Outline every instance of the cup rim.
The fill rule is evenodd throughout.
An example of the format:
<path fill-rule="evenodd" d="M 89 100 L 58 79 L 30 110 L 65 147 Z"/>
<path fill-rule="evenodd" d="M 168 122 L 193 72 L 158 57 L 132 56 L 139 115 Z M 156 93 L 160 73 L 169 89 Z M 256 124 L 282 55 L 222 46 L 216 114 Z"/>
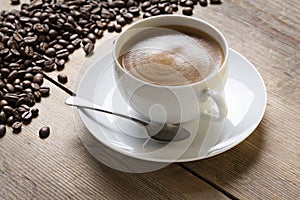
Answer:
<path fill-rule="evenodd" d="M 228 58 L 229 50 L 228 44 L 222 32 L 214 26 L 208 22 L 201 19 L 195 17 L 176 14 L 172 14 L 174 15 L 164 15 L 154 16 L 144 19 L 135 22 L 129 26 L 114 40 L 113 47 L 113 58 L 119 69 L 127 75 L 143 84 L 159 88 L 172 88 L 170 89 L 179 88 L 192 87 L 206 82 L 213 77 L 219 74 L 219 72 L 223 70 L 226 66 Z M 120 37 L 128 31 L 134 28 L 134 26 L 138 26 L 140 24 L 150 21 L 158 19 L 159 18 L 183 18 L 197 21 L 202 23 L 211 28 L 219 35 L 221 39 L 224 43 L 224 47 L 223 52 L 225 49 L 224 55 L 224 59 L 220 67 L 216 70 L 215 70 L 203 79 L 197 82 L 181 85 L 160 85 L 144 81 L 134 76 L 124 69 L 118 61 L 118 59 L 116 55 L 116 45 L 119 41 Z"/>

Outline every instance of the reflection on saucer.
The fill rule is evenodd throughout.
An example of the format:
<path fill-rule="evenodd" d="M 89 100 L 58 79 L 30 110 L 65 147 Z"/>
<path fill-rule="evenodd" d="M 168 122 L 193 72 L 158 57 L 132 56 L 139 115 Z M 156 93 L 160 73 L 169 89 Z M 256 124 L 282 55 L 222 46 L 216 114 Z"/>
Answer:
<path fill-rule="evenodd" d="M 227 119 L 234 125 L 232 126 L 237 126 L 244 118 L 248 112 L 251 105 L 254 99 L 254 95 L 252 91 L 242 82 L 234 79 L 228 79 L 226 83 L 225 90 L 226 101 L 229 112 L 228 111 Z"/>

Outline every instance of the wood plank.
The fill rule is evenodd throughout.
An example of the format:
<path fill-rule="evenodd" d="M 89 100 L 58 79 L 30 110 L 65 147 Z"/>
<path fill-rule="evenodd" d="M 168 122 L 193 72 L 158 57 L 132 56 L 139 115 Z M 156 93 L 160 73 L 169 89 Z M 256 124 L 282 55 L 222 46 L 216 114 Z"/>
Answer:
<path fill-rule="evenodd" d="M 265 2 L 253 1 L 228 1 L 223 4 L 222 8 L 216 8 L 215 12 L 199 13 L 198 17 L 208 19 L 223 31 L 231 47 L 237 50 L 247 57 L 260 71 L 266 83 L 268 95 L 268 103 L 265 115 L 260 125 L 248 139 L 233 149 L 216 157 L 197 162 L 186 163 L 184 166 L 191 169 L 237 197 L 243 199 L 299 199 L 300 177 L 300 140 L 298 135 L 300 128 L 299 122 L 300 116 L 300 75 L 299 70 L 300 24 L 299 26 L 300 16 L 298 11 L 300 7 L 299 3 L 295 1 L 269 1 Z"/>

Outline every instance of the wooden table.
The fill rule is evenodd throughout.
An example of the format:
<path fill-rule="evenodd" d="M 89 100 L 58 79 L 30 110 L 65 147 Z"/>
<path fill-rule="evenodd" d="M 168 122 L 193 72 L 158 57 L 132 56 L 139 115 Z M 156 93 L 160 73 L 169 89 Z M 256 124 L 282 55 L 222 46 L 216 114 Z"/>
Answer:
<path fill-rule="evenodd" d="M 229 46 L 242 54 L 252 62 L 261 74 L 267 87 L 268 101 L 264 117 L 258 128 L 242 143 L 230 150 L 217 156 L 203 160 L 178 164 L 173 164 L 154 172 L 136 174 L 121 172 L 110 168 L 95 159 L 83 146 L 78 135 L 78 118 L 76 110 L 64 105 L 64 101 L 69 95 L 48 81 L 44 84 L 51 87 L 51 94 L 48 98 L 44 98 L 37 106 L 40 110 L 40 116 L 29 125 L 24 127 L 20 134 L 13 134 L 10 129 L 4 138 L 0 138 L 0 199 L 226 199 L 230 198 L 247 199 L 300 199 L 300 193 L 300 77 L 300 3 L 296 0 L 287 1 L 229 0 L 223 0 L 223 5 L 210 5 L 204 8 L 198 6 L 194 12 L 194 16 L 210 22 L 222 31 L 229 42 Z M 69 75 L 69 81 L 65 86 L 74 91 L 81 74 L 77 71 L 86 69 L 86 65 L 82 66 L 84 54 L 82 49 L 75 52 L 71 57 L 64 72 Z M 38 136 L 38 129 L 45 125 L 51 126 L 51 136 L 43 141 Z M 100 49 L 103 42 L 117 34 L 105 33 L 105 37 L 96 43 Z M 1 1 L 1 9 L 10 9 L 9 1 Z M 49 75 L 55 79 L 57 71 Z M 86 62 L 90 62 L 94 58 L 88 58 Z M 88 131 L 83 126 L 81 131 Z"/>

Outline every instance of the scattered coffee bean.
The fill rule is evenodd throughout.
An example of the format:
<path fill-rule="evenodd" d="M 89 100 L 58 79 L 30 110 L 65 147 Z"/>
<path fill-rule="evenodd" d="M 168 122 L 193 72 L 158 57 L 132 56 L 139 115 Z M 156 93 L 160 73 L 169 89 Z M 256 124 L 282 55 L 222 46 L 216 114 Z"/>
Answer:
<path fill-rule="evenodd" d="M 122 31 L 122 26 L 119 24 L 115 24 L 115 30 L 118 34 L 119 33 Z"/>
<path fill-rule="evenodd" d="M 184 15 L 191 16 L 193 13 L 193 8 L 189 7 L 184 7 L 182 10 L 182 12 Z"/>
<path fill-rule="evenodd" d="M 1 124 L 0 127 L 0 138 L 4 137 L 6 133 L 6 126 Z"/>
<path fill-rule="evenodd" d="M 89 55 L 93 52 L 94 48 L 94 44 L 91 42 L 90 42 L 84 45 L 84 50 L 87 56 L 88 55 Z"/>
<path fill-rule="evenodd" d="M 214 5 L 222 4 L 221 0 L 210 0 L 210 4 L 216 4 Z"/>
<path fill-rule="evenodd" d="M 1 111 L 0 114 L 0 124 L 6 124 L 7 118 L 7 116 L 5 112 L 3 111 Z"/>
<path fill-rule="evenodd" d="M 187 7 L 192 7 L 193 9 L 194 5 L 194 2 L 191 0 L 187 0 L 184 5 Z"/>
<path fill-rule="evenodd" d="M 123 18 L 125 17 L 118 17 L 117 19 L 117 23 L 121 25 L 122 26 L 126 25 L 127 23 L 125 19 Z"/>
<path fill-rule="evenodd" d="M 151 2 L 150 1 L 146 1 L 142 3 L 141 7 L 143 12 L 145 12 L 145 9 L 151 6 Z"/>
<path fill-rule="evenodd" d="M 8 126 L 12 126 L 14 122 L 14 117 L 12 116 L 10 116 L 8 117 L 6 122 Z"/>
<path fill-rule="evenodd" d="M 40 86 L 39 92 L 40 92 L 42 97 L 48 97 L 49 96 L 50 88 L 46 86 L 42 86 L 41 88 Z"/>
<path fill-rule="evenodd" d="M 143 18 L 164 14 L 171 14 L 178 11 L 178 7 L 182 5 L 182 13 L 185 15 L 192 15 L 194 7 L 198 2 L 202 7 L 207 6 L 208 0 L 107 0 L 103 1 L 85 0 L 71 0 L 65 1 L 43 0 L 42 1 L 30 0 L 29 3 L 24 3 L 20 6 L 20 10 L 14 9 L 9 11 L 5 10 L 1 11 L 0 16 L 0 109 L 0 124 L 12 126 L 14 130 L 21 130 L 22 123 L 30 122 L 32 118 L 38 116 L 38 109 L 34 108 L 30 109 L 36 102 L 40 102 L 42 97 L 48 97 L 50 88 L 43 86 L 44 79 L 43 72 L 59 71 L 64 69 L 65 64 L 68 60 L 70 55 L 78 48 L 82 47 L 85 52 L 86 56 L 91 55 L 95 47 L 96 38 L 101 39 L 106 32 L 121 32 L 123 27 L 127 24 L 132 22 L 133 18 L 142 14 Z M 59 74 L 57 78 L 60 83 L 68 82 L 66 74 Z M 210 4 L 221 4 L 221 0 L 209 0 Z M 11 4 L 15 5 L 20 4 L 20 0 L 10 0 Z"/>
<path fill-rule="evenodd" d="M 96 37 L 93 33 L 89 33 L 87 37 L 94 43 L 96 42 Z"/>
<path fill-rule="evenodd" d="M 67 75 L 61 73 L 57 75 L 57 78 L 59 82 L 63 84 L 67 83 L 68 79 Z"/>
<path fill-rule="evenodd" d="M 42 139 L 47 139 L 45 138 L 49 137 L 50 133 L 50 128 L 47 126 L 42 127 L 39 131 L 39 137 Z"/>
<path fill-rule="evenodd" d="M 108 31 L 110 32 L 114 32 L 115 30 L 115 24 L 113 23 L 109 23 L 107 26 Z"/>
<path fill-rule="evenodd" d="M 19 5 L 20 4 L 20 0 L 11 0 L 11 4 L 14 5 Z"/>
<path fill-rule="evenodd" d="M 22 123 L 23 122 L 17 121 L 12 124 L 12 128 L 14 133 L 19 133 L 21 131 L 22 127 Z"/>
<path fill-rule="evenodd" d="M 152 16 L 152 14 L 148 12 L 145 12 L 143 16 L 143 18 L 148 18 Z"/>
<path fill-rule="evenodd" d="M 203 7 L 206 7 L 208 4 L 207 0 L 199 0 L 199 4 Z"/>
<path fill-rule="evenodd" d="M 39 109 L 35 107 L 31 109 L 32 116 L 33 118 L 37 117 L 39 113 Z"/>

